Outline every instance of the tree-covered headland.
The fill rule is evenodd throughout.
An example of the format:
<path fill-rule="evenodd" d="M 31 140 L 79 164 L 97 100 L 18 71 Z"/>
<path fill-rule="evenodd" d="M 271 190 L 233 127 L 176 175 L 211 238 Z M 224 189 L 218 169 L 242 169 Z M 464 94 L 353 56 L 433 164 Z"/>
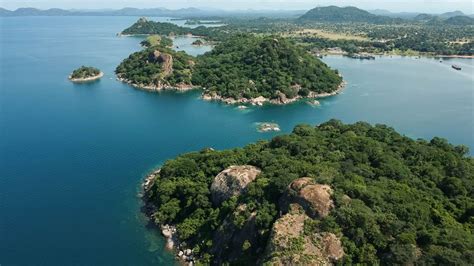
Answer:
<path fill-rule="evenodd" d="M 176 224 L 178 238 L 191 248 L 199 262 L 240 264 L 290 259 L 302 263 L 313 263 L 325 259 L 332 263 L 376 265 L 380 264 L 473 265 L 474 258 L 474 159 L 468 156 L 468 149 L 464 146 L 455 146 L 436 136 L 431 141 L 411 139 L 384 125 L 372 126 L 363 122 L 347 125 L 335 119 L 315 127 L 304 125 L 296 126 L 291 134 L 278 136 L 269 141 L 262 141 L 239 148 L 221 151 L 210 149 L 184 154 L 166 162 L 145 195 L 146 204 L 153 206 L 149 213 L 156 224 Z M 231 175 L 236 166 L 242 166 L 241 171 L 252 170 L 253 175 Z M 216 201 L 216 195 L 227 196 Z M 328 258 L 327 254 L 339 254 Z"/>

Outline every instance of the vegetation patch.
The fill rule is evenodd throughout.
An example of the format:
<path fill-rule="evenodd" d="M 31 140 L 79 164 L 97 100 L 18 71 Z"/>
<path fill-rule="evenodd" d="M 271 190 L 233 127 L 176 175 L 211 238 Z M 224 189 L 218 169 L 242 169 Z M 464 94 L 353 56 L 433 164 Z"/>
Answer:
<path fill-rule="evenodd" d="M 383 125 L 372 126 L 362 122 L 346 125 L 335 119 L 315 127 L 303 125 L 296 126 L 291 134 L 276 137 L 269 141 L 261 141 L 241 148 L 219 151 L 210 149 L 184 154 L 164 163 L 158 175 L 145 194 L 145 200 L 154 207 L 152 215 L 157 223 L 176 225 L 179 238 L 196 251 L 196 259 L 204 263 L 253 263 L 264 260 L 262 247 L 268 246 L 274 223 L 280 218 L 281 208 L 280 201 L 288 189 L 289 184 L 302 177 L 312 178 L 315 183 L 329 185 L 332 190 L 331 198 L 334 206 L 327 216 L 314 218 L 307 217 L 298 230 L 297 242 L 289 242 L 289 250 L 275 250 L 276 253 L 297 255 L 303 261 L 319 259 L 298 252 L 312 245 L 344 264 L 358 264 L 377 265 L 381 263 L 395 264 L 458 265 L 472 265 L 474 245 L 474 158 L 467 156 L 469 150 L 464 146 L 455 146 L 440 138 L 436 137 L 429 141 L 410 139 Z M 220 172 L 232 165 L 251 165 L 259 168 L 262 172 L 247 185 L 245 193 L 231 197 L 216 205 L 212 203 L 211 185 Z M 219 233 L 219 228 L 228 228 L 228 223 L 236 225 L 231 235 Z M 337 246 L 339 236 L 344 250 L 342 259 Z M 253 221 L 254 230 L 248 230 L 247 221 Z M 300 239 L 311 239 L 305 242 Z"/>

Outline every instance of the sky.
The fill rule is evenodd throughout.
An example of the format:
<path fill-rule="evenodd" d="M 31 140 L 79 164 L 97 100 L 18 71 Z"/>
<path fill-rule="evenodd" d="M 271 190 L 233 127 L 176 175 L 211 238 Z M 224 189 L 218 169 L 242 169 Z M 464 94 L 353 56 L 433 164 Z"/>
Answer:
<path fill-rule="evenodd" d="M 440 13 L 449 11 L 460 10 L 466 13 L 470 14 L 474 13 L 474 0 L 0 0 L 0 7 L 11 9 L 15 9 L 21 7 L 34 7 L 42 9 L 52 8 L 79 9 L 101 9 L 108 8 L 117 9 L 125 7 L 147 8 L 162 7 L 174 9 L 190 7 L 207 8 L 213 8 L 230 10 L 237 9 L 271 9 L 304 10 L 319 6 L 335 5 L 340 6 L 346 6 L 350 5 L 369 10 L 378 9 L 385 9 L 390 11 L 399 12 L 403 11 L 414 12 Z"/>

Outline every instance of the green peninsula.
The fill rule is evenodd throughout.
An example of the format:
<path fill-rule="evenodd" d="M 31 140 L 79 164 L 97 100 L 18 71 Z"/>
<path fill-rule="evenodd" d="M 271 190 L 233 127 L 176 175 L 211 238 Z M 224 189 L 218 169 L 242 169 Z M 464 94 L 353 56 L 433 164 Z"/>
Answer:
<path fill-rule="evenodd" d="M 304 125 L 296 126 L 291 134 L 278 136 L 269 141 L 261 141 L 241 148 L 219 151 L 210 149 L 184 154 L 164 163 L 160 169 L 151 174 L 144 183 L 146 210 L 154 223 L 162 225 L 163 233 L 176 244 L 178 256 L 185 260 L 209 264 L 253 265 L 267 263 L 274 265 L 327 265 L 331 264 L 390 265 L 472 265 L 474 261 L 474 161 L 465 146 L 453 146 L 443 139 L 435 137 L 430 141 L 410 139 L 383 125 L 372 126 L 362 121 L 348 126 L 335 119 L 315 127 Z"/>

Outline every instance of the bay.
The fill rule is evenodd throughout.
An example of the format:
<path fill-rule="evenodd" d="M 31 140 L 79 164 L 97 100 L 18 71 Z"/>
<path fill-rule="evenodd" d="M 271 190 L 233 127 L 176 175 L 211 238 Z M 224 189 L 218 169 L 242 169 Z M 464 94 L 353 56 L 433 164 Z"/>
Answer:
<path fill-rule="evenodd" d="M 164 243 L 158 232 L 147 227 L 147 221 L 140 212 L 140 183 L 146 173 L 178 154 L 210 147 L 221 149 L 236 147 L 261 139 L 268 139 L 279 133 L 258 133 L 256 123 L 266 121 L 279 123 L 284 134 L 300 123 L 318 124 L 334 117 L 348 123 L 362 120 L 372 123 L 386 123 L 409 137 L 430 139 L 434 136 L 441 136 L 456 144 L 465 144 L 474 150 L 474 74 L 473 59 L 440 60 L 427 58 L 383 57 L 369 62 L 334 56 L 324 57 L 324 62 L 341 72 L 348 84 L 342 95 L 321 100 L 321 105 L 316 108 L 305 103 L 240 110 L 234 107 L 200 100 L 198 91 L 187 93 L 150 93 L 134 89 L 115 80 L 114 69 L 129 54 L 140 49 L 140 37 L 117 37 L 116 34 L 136 21 L 138 17 L 14 17 L 0 18 L 0 264 L 9 265 L 165 265 L 174 263 L 173 255 L 164 251 Z M 95 83 L 79 85 L 70 83 L 66 76 L 81 64 L 99 67 L 105 74 L 103 79 Z M 191 47 L 192 38 L 182 37 L 174 41 L 180 48 L 196 55 L 208 51 L 210 47 Z M 462 71 L 452 70 L 451 64 L 462 65 Z M 153 18 L 164 22 L 170 18 Z"/>

